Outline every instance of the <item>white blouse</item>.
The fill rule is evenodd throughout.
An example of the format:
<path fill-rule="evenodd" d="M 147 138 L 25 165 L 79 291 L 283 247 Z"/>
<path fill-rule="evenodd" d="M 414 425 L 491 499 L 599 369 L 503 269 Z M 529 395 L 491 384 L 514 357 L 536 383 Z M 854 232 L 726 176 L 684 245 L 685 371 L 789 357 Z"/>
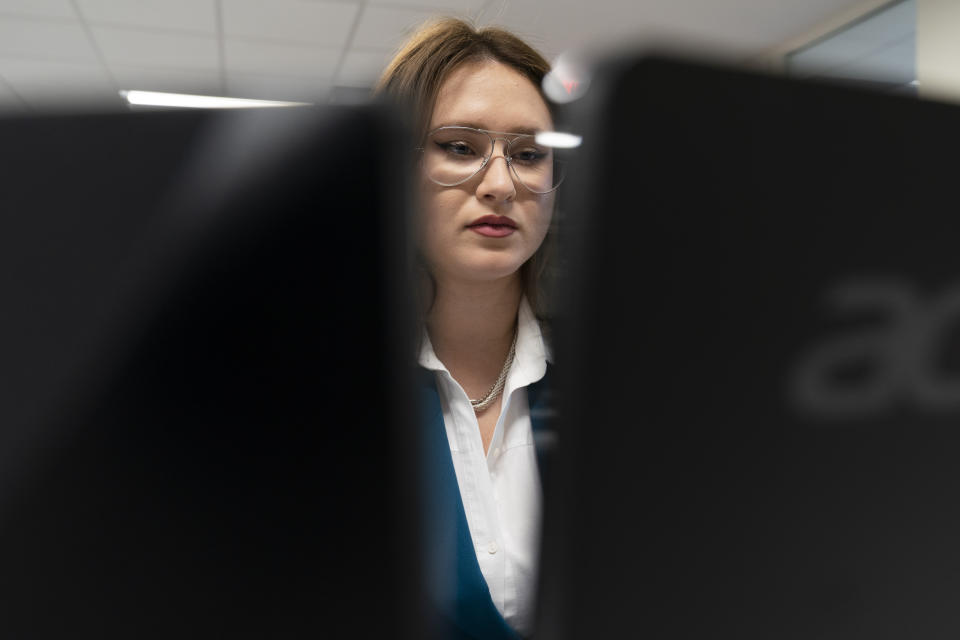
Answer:
<path fill-rule="evenodd" d="M 514 360 L 505 383 L 499 419 L 495 427 L 488 453 L 484 455 L 478 421 L 466 393 L 436 356 L 428 337 L 424 336 L 419 359 L 421 367 L 435 371 L 445 427 L 457 480 L 478 562 L 495 605 L 508 623 L 521 634 L 529 635 L 533 630 L 542 493 L 535 452 L 526 387 L 544 377 L 550 356 L 538 322 L 524 298 L 519 308 L 517 342 Z"/>

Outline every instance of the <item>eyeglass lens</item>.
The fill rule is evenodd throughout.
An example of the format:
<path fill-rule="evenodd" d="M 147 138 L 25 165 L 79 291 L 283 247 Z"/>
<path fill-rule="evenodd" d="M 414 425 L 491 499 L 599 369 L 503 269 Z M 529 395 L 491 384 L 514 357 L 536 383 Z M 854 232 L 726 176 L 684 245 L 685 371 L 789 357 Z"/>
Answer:
<path fill-rule="evenodd" d="M 494 137 L 482 131 L 463 127 L 444 127 L 428 134 L 424 154 L 425 170 L 429 179 L 443 186 L 455 186 L 468 180 L 480 171 L 493 153 Z M 546 193 L 555 189 L 563 178 L 563 165 L 553 148 L 538 144 L 533 135 L 504 135 L 501 139 L 507 140 L 504 153 L 515 176 L 526 188 L 536 193 Z"/>

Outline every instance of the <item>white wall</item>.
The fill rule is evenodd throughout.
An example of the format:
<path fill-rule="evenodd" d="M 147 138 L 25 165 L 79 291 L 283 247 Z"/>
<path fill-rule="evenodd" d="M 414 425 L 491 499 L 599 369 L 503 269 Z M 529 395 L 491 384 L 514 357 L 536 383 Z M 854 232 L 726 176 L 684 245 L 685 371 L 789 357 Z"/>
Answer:
<path fill-rule="evenodd" d="M 919 84 L 919 93 L 921 97 L 937 99 L 960 100 L 960 0 L 917 0 L 917 77 Z"/>

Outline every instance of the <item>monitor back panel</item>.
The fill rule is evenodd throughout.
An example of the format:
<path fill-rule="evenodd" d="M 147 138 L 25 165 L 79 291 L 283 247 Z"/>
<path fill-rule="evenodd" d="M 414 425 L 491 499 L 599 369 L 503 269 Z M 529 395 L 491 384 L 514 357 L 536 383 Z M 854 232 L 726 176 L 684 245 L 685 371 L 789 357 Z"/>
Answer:
<path fill-rule="evenodd" d="M 561 434 L 555 490 L 547 495 L 540 628 L 544 638 L 619 637 L 676 638 L 949 638 L 960 632 L 960 466 L 960 267 L 955 164 L 949 157 L 960 141 L 960 108 L 836 87 L 810 85 L 654 58 L 622 60 L 602 70 L 579 108 L 585 147 L 567 196 L 566 238 L 573 238 L 572 290 L 559 335 Z"/>
<path fill-rule="evenodd" d="M 416 465 L 406 420 L 405 317 L 406 204 L 402 136 L 390 118 L 374 108 L 349 110 L 131 114 L 0 121 L 5 186 L 0 197 L 0 289 L 3 295 L 0 426 L 5 461 L 0 498 L 0 636 L 21 638 L 415 637 L 419 602 L 415 504 L 406 463 Z"/>

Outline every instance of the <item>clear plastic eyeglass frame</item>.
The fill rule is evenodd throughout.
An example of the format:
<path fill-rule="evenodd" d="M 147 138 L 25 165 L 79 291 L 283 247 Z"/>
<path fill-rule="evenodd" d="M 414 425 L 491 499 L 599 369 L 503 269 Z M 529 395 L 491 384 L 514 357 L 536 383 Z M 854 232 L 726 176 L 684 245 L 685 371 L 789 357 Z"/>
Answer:
<path fill-rule="evenodd" d="M 544 191 L 539 191 L 527 185 L 521 177 L 516 167 L 513 163 L 513 158 L 510 152 L 511 147 L 517 140 L 524 140 L 535 141 L 535 136 L 531 134 L 485 130 L 471 127 L 456 125 L 449 125 L 432 130 L 426 135 L 427 139 L 442 131 L 466 131 L 484 134 L 489 139 L 490 143 L 480 165 L 473 173 L 462 179 L 452 182 L 443 182 L 429 175 L 426 177 L 436 184 L 446 187 L 454 187 L 469 181 L 485 169 L 493 157 L 496 141 L 503 141 L 503 157 L 514 179 L 527 190 L 540 195 L 551 193 L 559 187 L 563 180 L 564 176 L 560 176 L 552 187 Z M 422 153 L 427 151 L 426 147 L 420 147 L 416 150 Z"/>

